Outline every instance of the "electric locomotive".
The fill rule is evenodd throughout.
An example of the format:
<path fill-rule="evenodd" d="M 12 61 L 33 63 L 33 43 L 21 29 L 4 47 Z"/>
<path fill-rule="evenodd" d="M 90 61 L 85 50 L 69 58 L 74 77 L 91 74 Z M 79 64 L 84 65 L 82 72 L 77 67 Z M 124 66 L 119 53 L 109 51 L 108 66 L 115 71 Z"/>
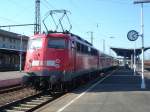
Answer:
<path fill-rule="evenodd" d="M 54 20 L 53 14 L 59 13 L 63 13 L 62 17 L 58 20 L 58 24 L 56 24 L 55 20 L 54 22 L 56 26 L 56 31 L 48 30 L 45 23 L 44 24 L 45 19 L 49 16 L 46 16 L 43 21 L 45 28 L 46 26 L 47 32 L 42 34 L 37 34 L 30 38 L 28 43 L 27 54 L 26 53 L 25 71 L 28 75 L 28 77 L 27 81 L 36 88 L 39 89 L 43 89 L 59 90 L 63 90 L 67 88 L 71 85 L 71 86 L 78 82 L 82 81 L 83 77 L 93 77 L 95 76 L 90 74 L 97 72 L 98 72 L 111 67 L 113 58 L 107 55 L 101 53 L 96 49 L 92 46 L 92 44 L 80 37 L 69 32 L 72 26 L 70 24 L 70 29 L 66 32 L 62 24 L 62 19 L 66 16 L 68 21 L 69 21 L 66 10 L 53 10 L 48 13 L 50 17 Z M 63 29 L 62 33 L 57 31 L 59 25 Z"/>
<path fill-rule="evenodd" d="M 99 60 L 98 62 L 99 56 L 98 51 L 89 43 L 85 40 L 82 39 L 78 36 L 68 33 L 51 33 L 49 34 L 41 34 L 33 36 L 29 41 L 28 46 L 26 58 L 25 68 L 25 72 L 27 72 L 30 76 L 31 82 L 38 87 L 50 88 L 55 87 L 61 87 L 65 84 L 72 81 L 75 78 L 87 73 L 92 72 L 97 70 L 98 68 Z"/>

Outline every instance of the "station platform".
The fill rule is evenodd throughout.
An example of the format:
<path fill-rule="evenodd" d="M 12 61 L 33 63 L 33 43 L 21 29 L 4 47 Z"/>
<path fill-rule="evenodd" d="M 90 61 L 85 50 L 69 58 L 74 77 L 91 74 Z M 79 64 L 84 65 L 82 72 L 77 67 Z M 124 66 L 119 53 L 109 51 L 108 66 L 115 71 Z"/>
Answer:
<path fill-rule="evenodd" d="M 150 72 L 147 71 L 144 75 L 145 75 L 145 77 L 146 89 L 141 89 L 141 77 L 140 73 L 136 73 L 136 75 L 133 75 L 133 70 L 129 69 L 122 68 L 122 67 L 108 75 L 104 78 L 103 79 L 99 79 L 95 84 L 91 83 L 79 88 L 78 89 L 71 92 L 46 105 L 35 112 L 149 112 L 150 110 Z"/>
<path fill-rule="evenodd" d="M 22 83 L 22 79 L 26 74 L 26 73 L 18 71 L 11 71 L 7 72 L 0 72 L 0 88 L 8 87 L 11 86 L 15 85 L 20 84 Z"/>

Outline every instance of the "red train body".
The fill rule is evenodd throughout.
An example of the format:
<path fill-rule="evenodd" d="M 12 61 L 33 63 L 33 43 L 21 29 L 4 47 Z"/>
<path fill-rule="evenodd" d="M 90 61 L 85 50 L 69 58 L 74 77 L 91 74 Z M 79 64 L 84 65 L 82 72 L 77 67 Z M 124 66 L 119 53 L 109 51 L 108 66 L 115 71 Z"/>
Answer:
<path fill-rule="evenodd" d="M 100 71 L 109 68 L 113 66 L 113 58 L 104 54 L 101 53 L 97 50 L 89 43 L 85 40 L 81 38 L 78 36 L 68 33 L 52 33 L 45 35 L 47 34 L 36 35 L 32 37 L 29 41 L 27 53 L 26 58 L 25 69 L 24 69 L 32 78 L 36 84 L 43 85 L 48 87 L 52 87 L 52 85 L 59 85 L 70 82 L 78 77 L 80 77 L 84 74 Z"/>

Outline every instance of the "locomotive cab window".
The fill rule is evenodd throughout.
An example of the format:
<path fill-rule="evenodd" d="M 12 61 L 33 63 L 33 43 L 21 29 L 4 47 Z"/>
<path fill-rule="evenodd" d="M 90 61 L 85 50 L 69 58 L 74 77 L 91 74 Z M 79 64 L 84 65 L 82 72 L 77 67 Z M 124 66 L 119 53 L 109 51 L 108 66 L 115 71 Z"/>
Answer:
<path fill-rule="evenodd" d="M 41 48 L 42 46 L 42 38 L 35 38 L 37 39 L 33 39 L 29 40 L 28 46 L 28 50 L 37 49 Z"/>
<path fill-rule="evenodd" d="M 62 49 L 66 48 L 66 44 L 65 39 L 59 38 L 49 38 L 48 41 L 48 48 L 51 48 Z"/>

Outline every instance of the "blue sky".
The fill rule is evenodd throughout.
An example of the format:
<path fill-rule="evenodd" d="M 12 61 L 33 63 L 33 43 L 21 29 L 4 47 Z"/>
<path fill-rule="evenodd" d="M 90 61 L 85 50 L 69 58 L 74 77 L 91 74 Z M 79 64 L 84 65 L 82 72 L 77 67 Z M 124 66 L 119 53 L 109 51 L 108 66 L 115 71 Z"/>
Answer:
<path fill-rule="evenodd" d="M 135 5 L 133 4 L 133 0 L 41 0 L 41 17 L 42 19 L 48 10 L 59 9 L 65 9 L 70 11 L 72 13 L 69 16 L 71 22 L 73 27 L 71 31 L 71 32 L 76 34 L 89 41 L 90 41 L 90 37 L 89 33 L 86 32 L 91 31 L 95 32 L 94 33 L 94 46 L 102 51 L 103 49 L 103 41 L 101 40 L 105 40 L 106 49 L 106 53 L 109 54 L 110 52 L 109 48 L 110 46 L 114 47 L 129 48 L 133 48 L 134 46 L 134 42 L 130 42 L 127 38 L 127 32 L 132 29 L 136 30 L 140 32 L 140 5 Z M 33 23 L 34 21 L 34 4 L 35 0 L 1 0 L 0 7 L 0 25 L 15 24 Z M 144 22 L 145 46 L 150 46 L 150 37 L 149 39 L 150 33 L 149 31 L 150 27 L 150 21 L 149 23 L 150 17 L 149 12 L 150 8 L 150 4 L 145 4 L 144 7 Z M 7 30 L 27 35 L 32 35 L 33 33 L 33 27 L 29 26 L 31 27 L 22 27 L 10 28 L 12 29 L 4 28 Z M 139 38 L 136 42 L 136 47 L 141 47 L 141 38 Z M 150 58 L 150 56 L 148 52 L 146 54 L 146 58 Z M 43 26 L 41 30 L 45 30 Z M 108 37 L 116 37 L 114 38 L 110 38 Z M 111 54 L 113 54 L 112 51 Z M 98 23 L 98 28 L 97 26 Z"/>

